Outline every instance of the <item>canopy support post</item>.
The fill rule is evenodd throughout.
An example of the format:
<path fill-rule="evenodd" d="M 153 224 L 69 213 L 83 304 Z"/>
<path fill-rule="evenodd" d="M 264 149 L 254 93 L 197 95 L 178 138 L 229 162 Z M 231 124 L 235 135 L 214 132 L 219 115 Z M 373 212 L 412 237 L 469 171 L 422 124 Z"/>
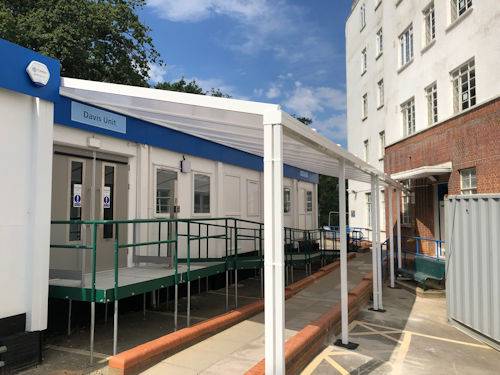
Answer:
<path fill-rule="evenodd" d="M 382 280 L 382 257 L 381 246 L 380 209 L 380 183 L 378 178 L 376 178 L 375 183 L 375 192 L 376 194 L 374 202 L 375 203 L 376 219 L 376 230 L 374 234 L 376 235 L 376 241 L 377 263 L 377 288 L 378 298 L 377 296 L 378 304 L 378 311 L 382 312 L 386 311 L 383 309 L 382 292 L 383 285 Z"/>
<path fill-rule="evenodd" d="M 265 286 L 265 372 L 269 375 L 285 374 L 284 341 L 284 254 L 283 231 L 283 165 L 282 154 L 283 128 L 281 124 L 264 124 L 264 229 L 265 233 L 264 237 L 265 245 L 264 250 Z"/>
<path fill-rule="evenodd" d="M 401 190 L 397 190 L 396 199 L 397 222 L 397 240 L 398 262 L 398 269 L 402 269 L 401 238 L 401 201 L 402 197 L 401 194 Z"/>
<path fill-rule="evenodd" d="M 377 220 L 376 199 L 376 183 L 377 177 L 373 174 L 371 184 L 371 210 L 372 244 L 372 258 L 373 288 L 373 305 L 372 309 L 376 311 L 379 309 L 378 300 L 378 276 L 377 247 L 376 224 Z"/>
<path fill-rule="evenodd" d="M 393 288 L 395 287 L 394 261 L 394 244 L 393 221 L 393 188 L 389 186 L 388 193 L 388 199 L 389 221 L 389 235 L 390 257 L 390 287 Z"/>

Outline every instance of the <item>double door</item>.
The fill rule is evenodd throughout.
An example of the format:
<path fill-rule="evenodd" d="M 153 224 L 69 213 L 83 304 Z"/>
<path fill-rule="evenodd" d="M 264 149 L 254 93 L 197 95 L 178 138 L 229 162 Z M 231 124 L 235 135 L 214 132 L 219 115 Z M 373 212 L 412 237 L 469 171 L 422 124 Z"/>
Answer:
<path fill-rule="evenodd" d="M 128 159 L 93 151 L 59 146 L 55 146 L 53 158 L 52 209 L 52 220 L 127 220 L 128 190 Z M 68 274 L 87 273 L 91 271 L 91 251 L 75 249 L 51 249 L 51 270 L 66 270 Z M 97 225 L 96 242 L 97 251 L 96 258 L 96 271 L 114 269 L 114 243 L 116 235 L 116 227 L 112 224 Z M 51 231 L 51 243 L 76 245 L 81 244 L 91 245 L 93 225 L 70 224 L 60 225 L 53 224 Z M 127 240 L 127 224 L 120 224 L 118 239 L 121 244 Z M 121 249 L 119 257 L 119 267 L 125 266 L 127 261 L 126 250 Z"/>

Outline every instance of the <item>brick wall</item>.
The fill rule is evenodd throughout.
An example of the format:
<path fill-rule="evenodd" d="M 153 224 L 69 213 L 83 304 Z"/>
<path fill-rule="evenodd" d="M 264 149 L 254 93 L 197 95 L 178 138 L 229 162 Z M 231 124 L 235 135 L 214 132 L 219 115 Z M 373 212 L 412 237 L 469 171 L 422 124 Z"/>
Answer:
<path fill-rule="evenodd" d="M 448 184 L 448 194 L 460 194 L 460 170 L 465 168 L 476 167 L 478 193 L 500 193 L 500 97 L 461 115 L 455 117 L 401 141 L 387 147 L 384 160 L 384 168 L 386 173 L 391 174 L 429 165 L 436 165 L 452 161 L 452 172 L 449 177 Z M 431 181 L 427 179 L 415 180 L 414 227 L 402 227 L 402 234 L 411 236 L 434 237 L 434 198 Z M 393 201 L 394 217 L 396 222 L 395 200 Z M 447 176 L 440 176 L 439 181 L 446 181 Z M 433 249 L 422 249 L 426 252 L 433 252 Z M 388 197 L 386 192 L 386 203 Z"/>
<path fill-rule="evenodd" d="M 416 168 L 427 165 L 436 165 L 451 161 L 453 168 L 448 184 L 449 194 L 460 194 L 460 181 L 459 170 L 476 166 L 478 193 L 495 193 L 500 192 L 500 98 L 497 98 L 466 113 L 455 117 L 440 124 L 387 147 L 384 162 L 384 171 L 390 174 Z"/>

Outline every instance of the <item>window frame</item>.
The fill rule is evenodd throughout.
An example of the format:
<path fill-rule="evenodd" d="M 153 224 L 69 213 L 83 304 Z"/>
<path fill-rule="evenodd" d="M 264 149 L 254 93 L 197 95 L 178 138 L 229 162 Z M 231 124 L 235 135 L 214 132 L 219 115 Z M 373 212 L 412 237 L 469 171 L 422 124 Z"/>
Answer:
<path fill-rule="evenodd" d="M 314 209 L 313 202 L 313 194 L 312 190 L 306 190 L 305 192 L 306 196 L 305 199 L 306 213 L 310 213 L 313 212 L 313 207 Z M 310 201 L 309 199 L 310 196 Z"/>
<path fill-rule="evenodd" d="M 367 47 L 364 47 L 362 51 L 361 52 L 361 75 L 363 76 L 367 71 Z"/>
<path fill-rule="evenodd" d="M 157 212 L 158 190 L 158 171 L 164 171 L 169 172 L 176 173 L 177 177 L 176 180 L 177 184 L 179 180 L 179 170 L 171 167 L 158 165 L 154 165 L 154 186 L 153 184 L 154 191 L 154 213 L 155 217 L 170 217 L 170 213 L 158 212 Z M 174 207 L 175 205 L 175 200 L 173 203 Z"/>
<path fill-rule="evenodd" d="M 409 193 L 405 190 L 403 190 L 401 196 L 401 225 L 408 227 L 413 225 L 413 206 L 415 202 L 415 194 L 413 190 Z M 412 180 L 407 180 L 402 183 L 409 191 L 412 187 Z"/>
<path fill-rule="evenodd" d="M 192 176 L 192 215 L 199 217 L 200 216 L 211 216 L 212 212 L 212 175 L 209 173 L 203 172 L 193 171 Z M 196 212 L 196 202 L 195 198 L 196 194 L 196 176 L 204 176 L 209 178 L 209 185 L 208 183 L 209 189 L 208 195 L 209 197 L 209 211 L 207 212 Z"/>
<path fill-rule="evenodd" d="M 398 36 L 400 49 L 398 54 L 400 62 L 400 69 L 408 65 L 413 61 L 414 57 L 414 43 L 413 22 Z"/>
<path fill-rule="evenodd" d="M 288 215 L 288 216 L 292 214 L 292 188 L 288 186 L 284 186 L 283 189 L 283 209 L 284 215 Z M 287 191 L 288 191 L 288 198 L 289 198 L 288 202 L 287 202 L 286 197 L 287 194 L 284 193 Z M 287 203 L 288 203 L 288 210 L 286 209 L 287 207 Z"/>
<path fill-rule="evenodd" d="M 460 186 L 461 194 L 464 195 L 477 194 L 477 169 L 474 165 L 474 167 L 465 168 L 460 170 L 459 172 L 460 176 Z M 469 186 L 464 186 L 464 182 L 465 178 L 469 180 Z M 467 177 L 464 173 L 468 173 Z M 472 172 L 474 173 L 469 173 Z M 474 180 L 474 185 L 473 183 Z"/>
<path fill-rule="evenodd" d="M 384 79 L 382 79 L 377 82 L 377 110 L 381 109 L 384 105 L 385 95 L 384 89 L 385 91 L 384 83 Z"/>
<path fill-rule="evenodd" d="M 84 183 L 86 179 L 86 160 L 82 158 L 75 158 L 71 157 L 67 159 L 68 161 L 68 175 L 69 197 L 69 205 L 67 213 L 67 217 L 71 220 L 82 220 L 84 199 L 83 200 L 84 190 Z M 79 214 L 80 219 L 72 218 L 71 213 L 72 206 L 73 202 L 73 195 L 74 193 L 72 181 L 72 162 L 77 162 L 82 164 L 82 174 L 81 178 L 82 192 L 82 201 Z M 66 237 L 70 243 L 81 242 L 82 240 L 82 236 L 81 225 L 79 225 L 79 238 L 75 239 L 71 239 L 71 225 L 69 225 L 67 230 Z M 89 206 L 93 203 L 89 202 Z"/>
<path fill-rule="evenodd" d="M 376 33 L 376 59 L 382 55 L 383 53 L 383 29 L 381 26 L 378 31 Z"/>
<path fill-rule="evenodd" d="M 401 108 L 403 124 L 403 136 L 406 137 L 413 135 L 416 131 L 415 108 L 415 97 L 413 97 L 401 104 Z"/>
<path fill-rule="evenodd" d="M 368 95 L 366 92 L 362 97 L 362 106 L 361 117 L 362 121 L 366 120 L 368 117 Z"/>
<path fill-rule="evenodd" d="M 435 124 L 439 121 L 438 108 L 437 82 L 436 81 L 429 85 L 425 89 L 425 93 L 427 105 L 427 114 L 428 126 L 431 126 Z"/>
<path fill-rule="evenodd" d="M 430 46 L 436 39 L 436 29 L 435 8 L 434 1 L 432 1 L 422 10 L 424 25 L 423 30 L 423 34 L 424 48 Z"/>
<path fill-rule="evenodd" d="M 476 75 L 475 58 L 472 58 L 451 71 L 450 76 L 452 84 L 453 96 L 453 109 L 454 115 L 470 109 L 477 105 L 477 88 Z M 464 99 L 463 101 L 464 93 L 463 88 L 465 83 L 463 80 L 464 73 L 468 76 L 467 85 L 467 107 L 464 109 Z M 471 85 L 471 80 L 474 83 Z M 472 96 L 472 90 L 474 94 Z"/>
<path fill-rule="evenodd" d="M 360 5 L 360 33 L 366 26 L 366 4 L 364 3 Z"/>
<path fill-rule="evenodd" d="M 379 132 L 379 160 L 383 160 L 385 156 L 385 143 L 386 145 L 385 136 L 385 130 Z"/>
<path fill-rule="evenodd" d="M 370 147 L 369 143 L 369 139 L 365 139 L 363 142 L 363 157 L 364 161 L 368 163 L 369 161 L 369 151 L 370 151 L 369 147 Z"/>
<path fill-rule="evenodd" d="M 468 10 L 473 8 L 473 1 L 471 0 L 450 0 L 450 19 L 452 24 L 466 14 Z M 462 1 L 464 6 L 461 10 L 460 5 Z"/>
<path fill-rule="evenodd" d="M 101 209 L 101 220 L 115 220 L 115 202 L 116 189 L 117 169 L 117 165 L 113 163 L 106 162 L 102 162 L 102 176 L 101 187 L 102 187 L 100 203 Z M 113 167 L 113 181 L 112 188 L 110 191 L 110 207 L 112 215 L 112 219 L 104 219 L 105 210 L 106 210 L 103 206 L 104 187 L 106 186 L 106 167 Z M 102 228 L 102 240 L 110 240 L 114 239 L 115 232 L 113 224 L 105 224 Z M 110 234 L 106 232 L 110 229 Z"/>
<path fill-rule="evenodd" d="M 372 195 L 371 192 L 366 192 L 365 195 L 367 210 L 367 224 L 368 228 L 372 228 L 372 208 L 373 210 L 371 195 Z"/>

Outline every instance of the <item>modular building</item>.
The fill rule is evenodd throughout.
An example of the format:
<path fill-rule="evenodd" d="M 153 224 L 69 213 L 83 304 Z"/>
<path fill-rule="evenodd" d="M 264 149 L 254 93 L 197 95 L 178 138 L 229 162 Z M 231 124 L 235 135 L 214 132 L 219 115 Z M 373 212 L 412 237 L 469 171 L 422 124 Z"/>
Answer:
<path fill-rule="evenodd" d="M 0 77 L 0 168 L 3 180 L 0 202 L 0 244 L 2 256 L 0 263 L 0 337 L 22 337 L 24 347 L 20 352 L 26 363 L 40 355 L 40 333 L 47 328 L 48 280 L 56 287 L 58 280 L 70 280 L 77 285 L 82 285 L 94 262 L 97 273 L 113 268 L 116 260 L 123 269 L 151 257 L 161 258 L 160 253 L 171 252 L 169 239 L 161 239 L 162 225 L 125 225 L 118 236 L 116 225 L 101 225 L 93 232 L 90 224 L 71 224 L 66 221 L 155 219 L 183 218 L 196 219 L 229 218 L 258 223 L 263 221 L 263 155 L 252 147 L 252 139 L 237 125 L 251 123 L 258 116 L 244 108 L 275 109 L 275 105 L 245 102 L 231 99 L 203 98 L 211 104 L 211 117 L 219 118 L 217 123 L 208 121 L 206 106 L 199 105 L 195 95 L 60 77 L 59 62 L 0 39 L 1 62 Z M 311 229 L 317 227 L 317 194 L 318 174 L 299 166 L 285 165 L 283 169 L 284 225 L 292 228 Z M 155 238 L 156 244 L 122 251 L 117 261 L 114 257 L 114 244 L 116 240 L 147 244 Z M 247 241 L 231 242 L 230 251 L 239 254 L 256 249 Z M 99 249 L 94 261 L 85 247 L 93 241 Z M 189 247 L 179 239 L 178 258 L 185 258 Z M 205 251 L 208 259 L 208 246 L 202 250 L 201 242 L 195 240 L 189 251 Z M 210 258 L 224 257 L 224 246 L 210 252 Z M 201 231 L 208 238 L 210 234 L 207 226 Z M 65 221 L 60 226 L 53 221 Z M 73 252 L 67 249 L 73 243 Z M 231 112 L 232 107 L 241 109 Z"/>

